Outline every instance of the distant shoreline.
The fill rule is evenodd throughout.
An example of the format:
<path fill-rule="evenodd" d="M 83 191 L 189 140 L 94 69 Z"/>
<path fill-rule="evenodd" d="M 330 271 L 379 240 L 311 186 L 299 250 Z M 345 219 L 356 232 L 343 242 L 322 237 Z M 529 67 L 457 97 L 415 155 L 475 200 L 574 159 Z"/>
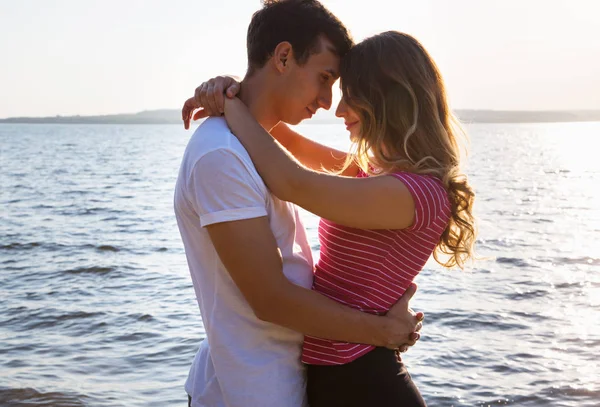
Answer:
<path fill-rule="evenodd" d="M 460 120 L 465 123 L 540 123 L 563 122 L 591 122 L 600 121 L 600 110 L 554 111 L 505 111 L 460 109 L 455 111 Z M 21 124 L 178 124 L 182 123 L 180 110 L 174 109 L 162 109 L 129 114 L 100 115 L 96 116 L 78 116 L 26 117 L 16 117 L 0 119 L 0 123 Z M 341 120 L 331 118 L 316 118 L 306 122 L 308 124 L 328 124 L 337 123 Z"/>

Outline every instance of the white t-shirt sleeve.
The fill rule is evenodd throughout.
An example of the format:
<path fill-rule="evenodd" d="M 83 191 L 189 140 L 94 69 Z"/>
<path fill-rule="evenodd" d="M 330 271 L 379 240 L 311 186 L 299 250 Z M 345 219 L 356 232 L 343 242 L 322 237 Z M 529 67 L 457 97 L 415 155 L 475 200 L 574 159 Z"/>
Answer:
<path fill-rule="evenodd" d="M 234 151 L 223 149 L 219 149 L 207 153 L 198 160 L 191 171 L 188 183 L 188 189 L 192 203 L 200 217 L 200 223 L 202 227 L 217 223 L 241 220 L 267 216 L 266 206 L 268 193 L 265 187 L 257 182 L 258 174 L 252 175 L 253 169 Z"/>

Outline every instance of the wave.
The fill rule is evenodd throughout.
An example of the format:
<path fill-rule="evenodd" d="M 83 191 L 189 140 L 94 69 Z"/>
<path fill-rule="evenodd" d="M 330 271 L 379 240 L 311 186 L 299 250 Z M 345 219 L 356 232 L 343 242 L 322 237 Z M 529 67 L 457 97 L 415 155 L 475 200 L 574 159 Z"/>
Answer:
<path fill-rule="evenodd" d="M 44 250 L 53 251 L 68 251 L 74 249 L 91 249 L 103 252 L 119 252 L 126 249 L 108 244 L 96 245 L 92 244 L 74 245 L 67 245 L 59 243 L 47 242 L 32 242 L 26 243 L 14 242 L 8 244 L 0 245 L 0 250 L 13 251 L 20 251 L 31 250 L 40 248 Z"/>
<path fill-rule="evenodd" d="M 537 261 L 556 264 L 582 265 L 589 265 L 596 266 L 600 265 L 600 258 L 591 257 L 587 256 L 581 257 L 548 257 L 536 259 Z"/>
<path fill-rule="evenodd" d="M 83 395 L 71 393 L 51 392 L 41 392 L 32 388 L 12 388 L 0 387 L 0 400 L 2 400 L 2 406 L 11 407 L 32 407 L 49 406 L 72 407 L 85 407 L 87 397 Z"/>
<path fill-rule="evenodd" d="M 93 266 L 89 267 L 80 267 L 73 269 L 65 270 L 64 273 L 71 274 L 88 274 L 86 273 L 95 274 L 105 274 L 110 273 L 116 271 L 116 267 L 106 267 Z"/>
<path fill-rule="evenodd" d="M 57 214 L 67 216 L 82 216 L 104 214 L 122 214 L 126 213 L 126 211 L 114 209 L 100 207 L 86 208 L 80 208 L 76 207 L 72 209 L 64 209 L 57 212 Z"/>
<path fill-rule="evenodd" d="M 163 336 L 159 333 L 151 332 L 133 332 L 135 333 L 120 335 L 110 339 L 119 342 L 140 342 L 147 339 L 156 338 Z"/>
<path fill-rule="evenodd" d="M 540 322 L 547 321 L 551 319 L 550 317 L 536 313 L 531 313 L 519 311 L 513 311 L 509 313 L 509 314 L 514 317 L 527 319 L 537 323 Z"/>
<path fill-rule="evenodd" d="M 43 244 L 39 242 L 23 243 L 18 243 L 14 242 L 16 243 L 4 244 L 6 245 L 0 245 L 0 250 L 28 250 L 36 248 L 42 246 Z"/>
<path fill-rule="evenodd" d="M 34 329 L 52 328 L 59 324 L 65 323 L 71 321 L 92 319 L 105 316 L 105 312 L 91 312 L 79 311 L 65 312 L 62 310 L 41 308 L 39 309 L 32 309 L 24 307 L 19 307 L 9 312 L 12 318 L 7 320 L 3 321 L 3 325 L 8 326 L 12 326 L 14 331 L 28 331 Z"/>
<path fill-rule="evenodd" d="M 538 290 L 532 290 L 525 292 L 521 292 L 511 293 L 506 295 L 506 298 L 517 301 L 543 297 L 549 294 L 549 290 L 536 289 Z"/>
<path fill-rule="evenodd" d="M 538 267 L 529 263 L 523 259 L 519 258 L 502 257 L 498 257 L 497 259 L 496 257 L 496 262 L 502 264 L 509 264 L 514 266 L 523 268 L 528 267 Z"/>
<path fill-rule="evenodd" d="M 555 223 L 555 221 L 551 219 L 539 218 L 538 219 L 534 219 L 530 221 L 537 224 L 544 223 Z"/>
<path fill-rule="evenodd" d="M 121 251 L 121 249 L 114 246 L 108 245 L 100 245 L 102 246 L 98 246 L 95 248 L 99 251 L 102 251 L 117 252 Z"/>
<path fill-rule="evenodd" d="M 523 330 L 528 328 L 528 326 L 517 322 L 511 322 L 503 315 L 491 313 L 479 312 L 459 312 L 444 311 L 440 312 L 427 312 L 425 318 L 425 323 L 437 323 L 457 329 L 478 330 L 486 329 L 489 330 Z"/>
<path fill-rule="evenodd" d="M 557 405 L 585 407 L 598 406 L 598 401 L 600 398 L 600 390 L 592 390 L 584 388 L 579 388 L 573 385 L 561 386 L 552 386 L 541 389 L 535 396 L 531 395 L 514 398 L 514 405 L 523 405 L 542 406 Z M 560 404 L 554 404 L 560 401 Z"/>
<path fill-rule="evenodd" d="M 488 249 L 497 251 L 502 249 L 513 248 L 519 248 L 534 247 L 538 245 L 529 243 L 528 243 L 521 239 L 490 239 L 478 238 L 476 241 L 476 246 Z"/>

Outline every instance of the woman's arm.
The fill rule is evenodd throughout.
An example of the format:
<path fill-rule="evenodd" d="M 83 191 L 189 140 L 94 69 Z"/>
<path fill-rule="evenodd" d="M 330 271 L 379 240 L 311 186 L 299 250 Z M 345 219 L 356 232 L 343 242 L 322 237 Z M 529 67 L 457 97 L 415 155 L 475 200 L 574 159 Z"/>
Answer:
<path fill-rule="evenodd" d="M 270 134 L 280 143 L 301 163 L 305 166 L 313 170 L 321 172 L 331 172 L 340 170 L 343 166 L 346 160 L 348 153 L 329 147 L 307 138 L 291 129 L 287 124 L 281 122 L 271 130 Z M 341 174 L 347 176 L 356 176 L 358 172 L 358 167 L 354 162 Z"/>
<path fill-rule="evenodd" d="M 297 159 L 304 165 L 317 171 L 337 171 L 341 169 L 346 160 L 348 153 L 334 149 L 311 140 L 294 131 L 286 123 L 280 123 L 271 130 L 271 135 L 276 139 Z M 219 76 L 202 83 L 195 91 L 194 96 L 186 101 L 182 110 L 182 118 L 184 122 L 184 126 L 187 130 L 191 119 L 196 120 L 212 115 L 220 116 L 223 111 L 225 98 L 231 98 L 237 95 L 242 87 L 239 78 L 228 76 Z M 343 175 L 356 176 L 359 167 L 353 164 L 344 171 Z M 195 109 L 202 109 L 195 113 Z"/>
<path fill-rule="evenodd" d="M 238 98 L 225 100 L 225 117 L 232 131 L 242 143 L 250 155 L 257 170 L 272 193 L 283 200 L 290 201 L 319 216 L 345 226 L 364 229 L 403 229 L 412 225 L 415 215 L 415 204 L 408 188 L 399 180 L 391 176 L 380 176 L 365 178 L 354 178 L 315 172 L 305 167 L 291 156 L 279 143 L 270 136 L 254 118 L 246 107 Z"/>

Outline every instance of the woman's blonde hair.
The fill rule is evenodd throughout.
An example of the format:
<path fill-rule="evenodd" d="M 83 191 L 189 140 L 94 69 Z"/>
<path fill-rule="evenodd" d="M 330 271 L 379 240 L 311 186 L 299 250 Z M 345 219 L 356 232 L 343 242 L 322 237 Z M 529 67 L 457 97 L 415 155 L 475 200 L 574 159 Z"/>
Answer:
<path fill-rule="evenodd" d="M 361 120 L 360 134 L 353 144 L 354 154 L 350 154 L 341 173 L 355 161 L 366 173 L 373 174 L 376 168 L 379 174 L 401 170 L 434 176 L 441 180 L 447 191 L 451 207 L 451 217 L 433 254 L 436 261 L 446 267 L 464 267 L 466 261 L 472 258 L 476 232 L 475 220 L 472 212 L 475 194 L 460 166 L 466 136 L 458 121 L 449 109 L 443 80 L 437 66 L 422 45 L 414 38 L 404 33 L 389 31 L 366 39 L 352 48 L 342 61 L 340 70 L 342 91 L 345 102 L 358 114 Z"/>

